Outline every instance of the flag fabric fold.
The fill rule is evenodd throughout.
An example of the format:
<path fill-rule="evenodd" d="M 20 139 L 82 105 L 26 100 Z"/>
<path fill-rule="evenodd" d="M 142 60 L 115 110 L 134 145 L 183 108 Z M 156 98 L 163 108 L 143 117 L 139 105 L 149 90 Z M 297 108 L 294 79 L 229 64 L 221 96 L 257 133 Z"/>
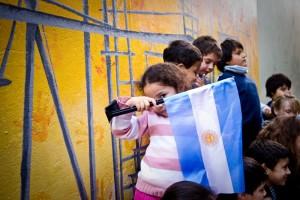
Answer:
<path fill-rule="evenodd" d="M 242 116 L 238 92 L 234 78 L 230 78 L 198 88 L 174 95 L 165 99 L 165 103 L 177 147 L 180 165 L 185 180 L 193 181 L 209 187 L 217 193 L 239 193 L 244 191 L 243 159 L 242 150 Z"/>

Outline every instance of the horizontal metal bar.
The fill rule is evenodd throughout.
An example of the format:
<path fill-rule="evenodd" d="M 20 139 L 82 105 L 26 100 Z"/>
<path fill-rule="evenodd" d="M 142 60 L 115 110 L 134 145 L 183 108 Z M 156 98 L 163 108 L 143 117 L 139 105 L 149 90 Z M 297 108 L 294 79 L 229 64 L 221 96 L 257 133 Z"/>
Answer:
<path fill-rule="evenodd" d="M 80 16 L 90 20 L 93 21 L 93 22 L 98 24 L 110 26 L 110 25 L 106 23 L 92 17 L 90 17 L 90 16 L 76 10 L 71 7 L 56 1 L 52 0 L 41 0 L 43 1 L 50 4 L 57 6 L 72 13 Z"/>
<path fill-rule="evenodd" d="M 145 150 L 148 146 L 149 144 L 146 144 L 137 148 L 132 149 L 135 151 L 137 151 L 140 150 L 138 151 Z M 164 102 L 160 102 L 158 103 L 162 103 Z"/>
<path fill-rule="evenodd" d="M 198 34 L 198 32 L 192 29 L 188 28 L 186 28 L 186 31 L 196 35 Z"/>
<path fill-rule="evenodd" d="M 132 56 L 136 55 L 132 52 L 123 52 L 117 51 L 119 52 L 113 51 L 101 51 L 102 56 L 103 55 L 114 56 L 119 55 L 117 56 L 123 55 L 128 56 Z"/>
<path fill-rule="evenodd" d="M 131 81 L 121 81 L 120 79 L 119 83 L 123 85 L 130 85 L 131 83 Z M 137 84 L 141 81 L 137 81 L 133 80 L 134 85 L 135 84 Z"/>
<path fill-rule="evenodd" d="M 136 172 L 126 175 L 130 177 L 133 178 L 137 177 L 138 173 L 139 172 Z"/>
<path fill-rule="evenodd" d="M 125 162 L 134 158 L 138 156 L 137 154 L 132 154 L 132 155 L 125 157 L 123 157 L 122 162 Z M 142 152 L 141 151 L 140 156 L 142 156 L 146 153 L 144 152 Z"/>
<path fill-rule="evenodd" d="M 132 189 L 135 185 L 136 184 L 129 184 L 124 186 L 123 187 L 124 190 Z"/>
<path fill-rule="evenodd" d="M 145 32 L 141 32 L 131 31 L 114 28 L 104 25 L 98 25 L 84 22 L 77 20 L 67 18 L 45 13 L 44 12 L 34 11 L 28 9 L 10 5 L 2 3 L 0 3 L 0 17 L 2 18 L 26 22 L 34 24 L 42 24 L 46 25 L 83 31 L 86 32 L 97 33 L 110 36 L 131 38 L 138 39 L 150 42 L 161 43 L 165 44 L 177 39 L 183 40 L 192 41 L 193 37 L 188 35 L 176 34 L 166 34 Z"/>
<path fill-rule="evenodd" d="M 132 14 L 149 15 L 162 15 L 160 16 L 167 15 L 165 16 L 171 15 L 175 15 L 182 16 L 182 15 L 186 17 L 191 18 L 194 20 L 199 20 L 196 17 L 188 13 L 176 12 L 163 12 L 151 11 L 147 11 L 131 10 L 127 10 L 126 13 L 128 14 Z M 124 11 L 122 10 L 117 10 L 117 13 L 124 13 Z M 113 12 L 113 10 L 111 9 L 106 10 L 109 12 Z M 101 8 L 100 11 L 102 10 Z"/>
<path fill-rule="evenodd" d="M 161 53 L 149 51 L 144 51 L 144 54 L 148 56 L 158 57 L 162 58 L 160 57 L 163 57 L 163 54 Z"/>
<path fill-rule="evenodd" d="M 124 162 L 132 159 L 138 155 L 132 154 L 132 155 L 125 157 L 122 158 L 122 162 Z"/>

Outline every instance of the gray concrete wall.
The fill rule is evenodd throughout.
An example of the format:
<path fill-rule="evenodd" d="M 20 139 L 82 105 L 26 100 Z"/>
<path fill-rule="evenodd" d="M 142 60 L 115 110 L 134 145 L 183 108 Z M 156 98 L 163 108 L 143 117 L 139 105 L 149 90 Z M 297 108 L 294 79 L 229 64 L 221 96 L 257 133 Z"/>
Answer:
<path fill-rule="evenodd" d="M 266 102 L 265 91 L 265 82 L 268 77 L 274 73 L 285 73 L 292 81 L 292 92 L 300 99 L 300 0 L 257 0 L 258 12 L 258 29 L 260 61 L 260 81 L 261 79 L 260 95 L 262 100 Z"/>

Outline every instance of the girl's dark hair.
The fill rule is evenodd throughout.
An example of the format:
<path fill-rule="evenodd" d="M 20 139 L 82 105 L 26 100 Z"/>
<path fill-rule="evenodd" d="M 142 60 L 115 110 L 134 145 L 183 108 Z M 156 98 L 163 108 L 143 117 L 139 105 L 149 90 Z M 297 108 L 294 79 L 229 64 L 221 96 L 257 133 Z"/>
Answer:
<path fill-rule="evenodd" d="M 177 64 L 183 64 L 186 69 L 188 69 L 191 67 L 198 61 L 202 62 L 202 55 L 199 49 L 190 43 L 182 40 L 175 40 L 170 43 L 168 47 L 164 49 L 163 54 L 163 58 L 164 62 L 169 62 Z"/>
<path fill-rule="evenodd" d="M 200 200 L 198 199 L 205 200 L 215 200 L 216 198 L 213 192 L 207 188 L 199 184 L 189 181 L 181 181 L 176 183 L 175 183 L 167 188 L 161 200 Z"/>
<path fill-rule="evenodd" d="M 269 77 L 266 81 L 265 87 L 266 89 L 266 96 L 272 98 L 272 97 L 276 92 L 277 89 L 285 85 L 290 89 L 292 85 L 291 81 L 288 77 L 281 73 L 277 73 L 279 74 L 274 74 Z"/>
<path fill-rule="evenodd" d="M 139 87 L 142 91 L 145 86 L 150 83 L 160 83 L 164 85 L 174 87 L 176 91 L 178 93 L 189 89 L 185 79 L 185 73 L 178 67 L 175 64 L 171 63 L 159 63 L 149 67 L 144 73 L 142 77 L 140 82 Z"/>
<path fill-rule="evenodd" d="M 244 167 L 245 185 L 245 193 L 250 194 L 252 195 L 257 188 L 267 180 L 267 174 L 266 176 L 265 171 L 263 168 L 255 159 L 248 157 L 244 157 Z"/>
<path fill-rule="evenodd" d="M 222 73 L 224 70 L 224 68 L 227 64 L 232 58 L 232 52 L 239 48 L 239 49 L 244 49 L 242 44 L 238 41 L 231 39 L 226 39 L 221 43 L 222 55 L 221 59 L 217 65 L 217 67 Z"/>
<path fill-rule="evenodd" d="M 222 54 L 222 52 L 219 46 L 218 45 L 216 40 L 210 36 L 206 35 L 207 36 L 201 36 L 196 39 L 193 41 L 193 45 L 195 46 L 201 51 L 202 55 L 203 56 L 207 55 L 211 53 L 215 54 L 218 58 L 219 59 L 221 58 Z"/>
<path fill-rule="evenodd" d="M 281 144 L 277 142 L 270 140 L 264 140 L 256 139 L 250 146 L 246 155 L 254 159 L 261 164 L 265 164 L 269 169 L 273 170 L 281 158 L 282 159 L 289 158 L 289 152 L 287 148 Z"/>
<path fill-rule="evenodd" d="M 294 158 L 296 155 L 295 146 L 295 142 L 297 137 L 300 136 L 300 119 L 299 114 L 297 118 L 297 116 L 283 116 L 274 118 L 267 126 L 260 131 L 257 137 L 259 139 L 268 140 L 272 140 L 277 142 L 285 146 L 291 153 Z"/>

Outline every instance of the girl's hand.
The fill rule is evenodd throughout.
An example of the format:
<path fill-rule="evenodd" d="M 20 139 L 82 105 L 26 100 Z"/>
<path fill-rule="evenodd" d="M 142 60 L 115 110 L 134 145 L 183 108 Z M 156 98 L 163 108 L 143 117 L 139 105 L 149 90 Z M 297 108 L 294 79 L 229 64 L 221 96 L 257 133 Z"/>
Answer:
<path fill-rule="evenodd" d="M 131 97 L 126 103 L 126 105 L 131 106 L 129 107 L 135 106 L 137 107 L 137 111 L 138 111 L 142 112 L 140 111 L 148 110 L 150 107 L 150 102 L 154 105 L 156 105 L 156 103 L 155 99 L 149 97 L 143 96 L 139 96 L 137 97 Z"/>
<path fill-rule="evenodd" d="M 265 106 L 263 109 L 263 114 L 268 118 L 272 117 L 272 115 L 273 115 L 270 107 L 269 106 Z"/>

